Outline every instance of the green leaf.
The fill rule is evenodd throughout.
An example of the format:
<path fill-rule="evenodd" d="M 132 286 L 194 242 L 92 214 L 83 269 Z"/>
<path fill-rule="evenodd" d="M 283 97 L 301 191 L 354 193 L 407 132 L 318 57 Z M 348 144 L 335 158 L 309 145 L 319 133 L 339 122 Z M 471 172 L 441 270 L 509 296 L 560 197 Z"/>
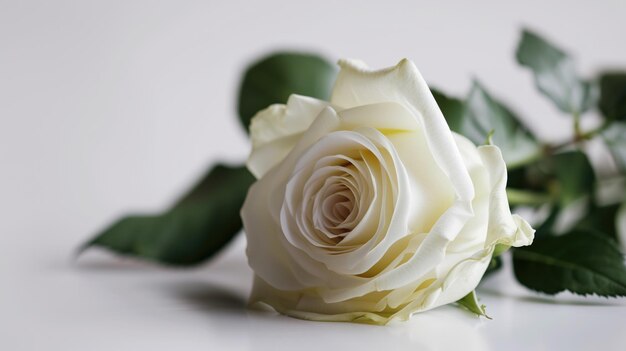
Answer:
<path fill-rule="evenodd" d="M 533 71 L 537 88 L 554 102 L 563 112 L 578 115 L 587 110 L 594 102 L 594 96 L 591 84 L 580 79 L 575 72 L 573 61 L 564 52 L 536 34 L 524 29 L 516 54 L 517 59 L 520 64 L 529 68 Z"/>
<path fill-rule="evenodd" d="M 583 152 L 577 151 L 571 151 L 552 156 L 548 161 L 552 163 L 553 171 L 559 184 L 558 191 L 558 195 L 560 207 L 564 208 L 582 197 L 593 194 L 595 181 L 596 177 L 593 169 L 587 157 Z"/>
<path fill-rule="evenodd" d="M 547 189 L 546 188 L 547 183 L 550 179 L 549 175 L 544 172 L 543 158 L 538 158 L 536 161 L 514 169 L 508 169 L 507 189 L 512 188 L 520 191 L 538 193 L 545 193 Z"/>
<path fill-rule="evenodd" d="M 617 248 L 617 244 L 606 236 L 592 232 L 580 231 L 575 231 L 566 235 L 558 236 L 538 235 L 532 246 L 521 248 L 516 248 L 513 252 L 514 273 L 519 282 L 531 289 L 548 294 L 554 294 L 567 290 L 574 293 L 583 295 L 596 294 L 602 296 L 626 296 L 626 268 L 624 264 L 624 257 Z"/>
<path fill-rule="evenodd" d="M 449 96 L 434 88 L 430 88 L 432 93 L 448 124 L 450 129 L 458 133 L 462 133 L 462 120 L 464 112 L 464 104 L 462 100 Z"/>
<path fill-rule="evenodd" d="M 249 187 L 255 179 L 244 166 L 235 167 L 217 165 L 168 211 L 158 215 L 136 215 L 123 218 L 99 234 L 86 244 L 83 249 L 93 246 L 103 247 L 118 253 L 172 265 L 190 265 L 199 263 L 209 258 L 216 253 L 240 231 L 242 225 L 239 213 Z"/>
<path fill-rule="evenodd" d="M 626 249 L 626 202 L 623 202 L 616 212 L 615 217 L 615 224 L 616 230 L 615 234 L 616 240 L 621 246 L 622 250 Z"/>
<path fill-rule="evenodd" d="M 251 118 L 259 111 L 266 108 L 272 104 L 285 103 L 291 94 L 296 94 L 308 96 L 328 101 L 337 71 L 335 66 L 317 55 L 291 52 L 278 52 L 265 57 L 249 66 L 245 72 L 239 91 L 238 104 L 238 111 L 241 122 L 248 132 Z"/>
<path fill-rule="evenodd" d="M 473 291 L 461 299 L 457 301 L 458 304 L 478 316 L 483 316 L 489 319 L 491 319 L 486 313 L 486 306 L 479 304 L 478 298 L 476 293 L 477 292 Z"/>
<path fill-rule="evenodd" d="M 548 211 L 547 216 L 542 222 L 535 226 L 535 238 L 538 238 L 542 236 L 549 235 L 555 235 L 553 228 L 555 228 L 561 214 L 562 209 L 556 204 L 552 206 L 551 205 Z"/>
<path fill-rule="evenodd" d="M 548 216 L 537 230 L 536 236 L 551 234 L 560 234 L 570 230 L 576 223 L 586 216 L 593 203 L 596 179 L 594 171 L 586 155 L 579 150 L 565 152 L 547 157 L 540 161 L 536 171 L 544 174 L 536 178 L 543 179 L 544 186 L 549 195 L 544 204 L 551 204 Z"/>
<path fill-rule="evenodd" d="M 613 122 L 609 127 L 602 132 L 602 136 L 609 148 L 612 155 L 615 160 L 617 165 L 622 171 L 626 172 L 626 122 Z"/>
<path fill-rule="evenodd" d="M 617 240 L 617 229 L 616 224 L 618 212 L 621 204 L 610 204 L 612 205 L 600 206 L 593 206 L 589 212 L 576 226 L 578 229 L 590 231 L 596 231 L 599 233 L 605 234 L 613 240 Z"/>
<path fill-rule="evenodd" d="M 617 120 L 626 121 L 626 72 L 611 72 L 602 74 L 599 79 L 600 95 L 598 106 L 600 110 L 607 119 L 612 120 Z"/>
<path fill-rule="evenodd" d="M 472 140 L 475 144 L 480 145 L 486 140 L 492 130 L 493 132 L 492 139 L 494 144 L 500 148 L 509 169 L 513 169 L 536 160 L 541 154 L 541 148 L 537 141 L 520 121 L 518 117 L 502 104 L 494 99 L 478 82 L 474 82 L 473 86 L 466 100 L 460 128 L 456 131 Z"/>

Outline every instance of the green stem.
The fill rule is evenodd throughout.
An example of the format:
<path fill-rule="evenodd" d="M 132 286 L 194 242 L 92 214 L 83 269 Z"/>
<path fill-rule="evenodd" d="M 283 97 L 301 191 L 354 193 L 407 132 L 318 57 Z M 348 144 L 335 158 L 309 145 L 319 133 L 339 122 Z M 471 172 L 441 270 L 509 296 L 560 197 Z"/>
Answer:
<path fill-rule="evenodd" d="M 574 140 L 577 142 L 584 139 L 580 138 L 583 134 L 581 130 L 580 121 L 580 114 L 578 113 L 574 113 L 573 118 L 574 116 Z"/>
<path fill-rule="evenodd" d="M 528 205 L 535 206 L 540 205 L 551 202 L 551 197 L 547 194 L 532 192 L 523 190 L 508 188 L 506 190 L 508 200 L 510 205 Z"/>
<path fill-rule="evenodd" d="M 546 148 L 548 152 L 553 153 L 559 150 L 573 145 L 583 140 L 589 140 L 591 139 L 608 127 L 609 123 L 606 122 L 599 126 L 595 128 L 588 131 L 584 132 L 580 129 L 580 124 L 578 120 L 575 120 L 574 127 L 574 131 L 575 135 L 573 139 L 559 144 L 551 145 L 547 145 Z"/>
<path fill-rule="evenodd" d="M 589 131 L 585 132 L 581 134 L 581 138 L 585 140 L 588 140 L 594 137 L 608 127 L 610 123 L 606 121 L 604 123 L 597 127 Z"/>

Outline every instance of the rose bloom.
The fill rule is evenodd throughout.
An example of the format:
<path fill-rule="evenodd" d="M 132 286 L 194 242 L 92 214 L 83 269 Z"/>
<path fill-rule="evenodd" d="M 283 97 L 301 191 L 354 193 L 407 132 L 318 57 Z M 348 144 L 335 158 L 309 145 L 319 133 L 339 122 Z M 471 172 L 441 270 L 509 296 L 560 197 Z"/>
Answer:
<path fill-rule="evenodd" d="M 329 321 L 351 321 L 384 324 L 395 318 L 404 320 L 414 313 L 457 301 L 475 289 L 490 262 L 496 245 L 520 246 L 532 243 L 534 231 L 525 220 L 510 212 L 506 192 L 507 171 L 500 150 L 491 145 L 477 147 L 465 137 L 451 132 L 427 85 L 412 62 L 404 59 L 394 67 L 376 71 L 357 61 L 339 61 L 340 71 L 329 102 L 292 94 L 286 105 L 277 104 L 259 112 L 252 120 L 250 129 L 253 148 L 247 166 L 258 180 L 251 186 L 241 212 L 246 233 L 249 264 L 255 274 L 251 304 L 267 304 L 281 313 L 300 318 Z"/>

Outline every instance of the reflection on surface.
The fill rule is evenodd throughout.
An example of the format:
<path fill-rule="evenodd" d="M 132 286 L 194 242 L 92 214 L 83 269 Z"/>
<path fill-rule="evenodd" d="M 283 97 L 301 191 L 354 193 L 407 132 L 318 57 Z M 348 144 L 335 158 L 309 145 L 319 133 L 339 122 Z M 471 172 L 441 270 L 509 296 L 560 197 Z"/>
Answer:
<path fill-rule="evenodd" d="M 285 349 L 321 350 L 330 348 L 337 349 L 353 349 L 386 350 L 392 345 L 394 349 L 421 350 L 487 350 L 487 345 L 476 330 L 481 321 L 465 314 L 465 312 L 448 307 L 417 315 L 409 322 L 400 322 L 387 326 L 378 326 L 343 323 L 315 322 L 296 320 L 289 317 L 258 312 L 248 312 L 245 327 L 238 331 L 244 333 L 245 339 L 237 346 L 251 350 L 260 349 L 270 349 L 278 343 Z"/>
<path fill-rule="evenodd" d="M 414 316 L 409 322 L 397 322 L 387 326 L 378 326 L 344 323 L 303 321 L 271 312 L 248 310 L 244 298 L 236 291 L 231 291 L 215 285 L 190 285 L 185 287 L 179 285 L 174 291 L 174 296 L 191 309 L 205 315 L 208 322 L 207 331 L 220 338 L 222 343 L 227 340 L 229 349 L 254 350 L 290 349 L 305 350 L 350 349 L 387 350 L 391 345 L 394 350 L 488 350 L 487 344 L 477 329 L 485 322 L 456 307 L 447 306 Z"/>
<path fill-rule="evenodd" d="M 392 350 L 488 350 L 488 346 L 480 329 L 486 322 L 454 306 L 444 306 L 426 313 L 416 314 L 409 322 L 395 322 L 388 326 L 378 326 L 358 324 L 304 321 L 271 312 L 248 310 L 247 303 L 252 277 L 239 248 L 239 253 L 229 255 L 198 269 L 186 270 L 170 270 L 138 264 L 139 268 L 127 271 L 126 267 L 84 263 L 79 271 L 81 278 L 99 282 L 99 287 L 114 290 L 124 288 L 124 299 L 134 300 L 141 297 L 143 309 L 135 311 L 137 318 L 147 313 L 160 315 L 158 321 L 167 325 L 170 333 L 177 332 L 196 334 L 200 330 L 202 338 L 209 341 L 206 345 L 207 350 L 213 350 L 216 342 L 224 350 L 319 350 L 339 349 Z M 115 271 L 126 271 L 122 275 Z"/>
<path fill-rule="evenodd" d="M 380 351 L 397 350 L 572 350 L 609 349 L 622 350 L 624 345 L 622 329 L 626 320 L 625 305 L 611 305 L 558 303 L 538 303 L 536 296 L 518 285 L 509 269 L 486 280 L 478 291 L 493 320 L 480 320 L 453 306 L 447 306 L 416 315 L 407 323 L 400 322 L 384 327 L 343 323 L 308 322 L 266 312 L 249 311 L 246 306 L 253 274 L 246 265 L 242 240 L 238 240 L 219 259 L 192 269 L 174 269 L 117 259 L 107 255 L 100 257 L 101 263 L 88 262 L 96 257 L 84 257 L 80 264 L 71 266 L 56 264 L 40 268 L 25 282 L 21 276 L 9 277 L 9 286 L 14 289 L 13 295 L 30 301 L 27 309 L 18 305 L 11 305 L 7 313 L 13 316 L 12 326 L 23 326 L 24 333 L 14 335 L 21 340 L 28 340 L 29 331 L 38 328 L 57 336 L 56 345 L 62 345 L 64 350 L 84 349 L 86 340 L 101 346 L 101 350 L 119 350 L 130 344 L 130 349 L 171 350 L 311 350 L 360 349 Z"/>

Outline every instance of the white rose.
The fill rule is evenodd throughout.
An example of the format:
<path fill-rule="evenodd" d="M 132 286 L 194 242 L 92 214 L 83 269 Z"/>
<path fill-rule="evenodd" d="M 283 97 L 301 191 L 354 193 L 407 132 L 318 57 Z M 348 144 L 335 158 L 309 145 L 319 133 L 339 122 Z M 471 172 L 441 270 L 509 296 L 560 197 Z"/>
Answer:
<path fill-rule="evenodd" d="M 332 321 L 354 321 L 384 324 L 395 318 L 406 319 L 412 314 L 456 301 L 472 291 L 481 280 L 497 243 L 514 246 L 530 245 L 534 231 L 521 217 L 511 214 L 505 192 L 507 172 L 500 150 L 495 146 L 475 146 L 467 138 L 451 132 L 428 87 L 413 63 L 405 59 L 393 67 L 373 72 L 357 61 L 340 61 L 340 71 L 329 103 L 293 94 L 286 105 L 273 105 L 257 114 L 251 122 L 252 151 L 247 166 L 258 179 L 251 187 L 241 212 L 248 242 L 247 255 L 255 276 L 251 302 L 267 304 L 282 313 L 299 318 Z"/>

